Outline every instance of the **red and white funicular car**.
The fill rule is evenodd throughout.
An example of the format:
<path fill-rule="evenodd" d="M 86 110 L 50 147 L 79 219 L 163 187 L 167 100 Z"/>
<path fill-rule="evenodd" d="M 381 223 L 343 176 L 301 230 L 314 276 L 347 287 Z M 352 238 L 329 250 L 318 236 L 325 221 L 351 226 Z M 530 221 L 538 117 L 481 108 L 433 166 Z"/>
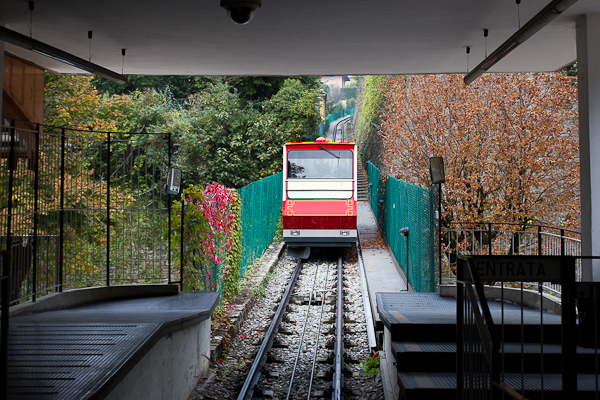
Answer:
<path fill-rule="evenodd" d="M 307 253 L 309 247 L 348 247 L 357 241 L 357 166 L 356 144 L 349 142 L 330 142 L 322 137 L 313 142 L 302 142 L 288 143 L 284 145 L 283 182 L 283 237 L 293 254 Z"/>

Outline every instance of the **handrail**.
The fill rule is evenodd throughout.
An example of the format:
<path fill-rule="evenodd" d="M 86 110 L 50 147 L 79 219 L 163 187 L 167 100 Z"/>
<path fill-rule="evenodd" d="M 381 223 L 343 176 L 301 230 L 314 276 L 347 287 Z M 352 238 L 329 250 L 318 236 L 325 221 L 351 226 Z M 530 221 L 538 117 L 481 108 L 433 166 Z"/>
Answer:
<path fill-rule="evenodd" d="M 464 319 L 463 296 L 463 286 L 470 304 L 479 305 L 471 308 L 474 314 L 474 322 L 480 337 L 482 346 L 490 373 L 490 386 L 492 386 L 494 381 L 498 381 L 499 373 L 498 367 L 500 342 L 494 324 L 483 290 L 483 288 L 478 275 L 474 272 L 475 270 L 472 258 L 460 256 L 458 265 L 457 292 L 457 398 L 464 398 L 464 361 L 463 357 L 464 349 L 463 341 L 464 333 L 463 323 Z M 475 291 L 472 289 L 475 285 Z"/>
<path fill-rule="evenodd" d="M 449 225 L 463 226 L 464 225 L 488 225 L 486 226 L 492 225 L 513 226 L 526 227 L 526 229 L 539 227 L 544 228 L 553 229 L 561 231 L 573 233 L 577 234 L 581 234 L 581 232 L 577 231 L 549 225 L 539 224 L 523 224 L 508 222 L 478 222 L 456 221 L 452 221 Z M 443 228 L 449 229 L 448 224 Z M 476 229 L 474 228 L 465 228 L 468 229 Z"/>
<path fill-rule="evenodd" d="M 479 335 L 479 340 L 485 356 L 489 372 L 472 369 L 468 371 L 470 375 L 477 374 L 484 375 L 483 379 L 479 379 L 476 383 L 484 383 L 484 388 L 477 388 L 491 391 L 498 390 L 512 398 L 521 398 L 517 393 L 504 382 L 500 380 L 500 361 L 499 352 L 501 345 L 486 299 L 480 277 L 475 265 L 475 257 L 478 263 L 486 264 L 501 257 L 503 262 L 528 258 L 530 260 L 546 260 L 545 269 L 549 275 L 539 276 L 527 276 L 526 280 L 541 282 L 549 277 L 555 282 L 559 282 L 564 288 L 564 293 L 561 310 L 562 362 L 563 366 L 562 375 L 562 389 L 564 394 L 575 393 L 577 389 L 577 371 L 570 367 L 575 361 L 576 324 L 575 301 L 575 259 L 580 258 L 600 258 L 600 257 L 546 256 L 478 256 L 472 257 L 458 256 L 457 271 L 457 301 L 456 305 L 457 331 L 457 399 L 466 398 L 465 391 L 476 389 L 470 385 L 466 389 L 465 373 L 466 359 L 472 360 L 473 348 L 465 344 L 465 300 L 478 305 L 470 308 L 472 315 L 467 319 L 473 321 Z M 500 282 L 509 281 L 508 276 L 494 273 L 490 276 L 488 272 L 485 278 Z M 524 281 L 510 277 L 511 281 Z"/>

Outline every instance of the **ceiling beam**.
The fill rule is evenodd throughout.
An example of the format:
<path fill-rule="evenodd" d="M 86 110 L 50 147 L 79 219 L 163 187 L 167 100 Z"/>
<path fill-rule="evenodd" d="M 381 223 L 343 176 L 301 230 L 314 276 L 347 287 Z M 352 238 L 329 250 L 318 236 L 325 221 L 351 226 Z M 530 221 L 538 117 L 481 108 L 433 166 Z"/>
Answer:
<path fill-rule="evenodd" d="M 464 81 L 466 85 L 470 85 L 474 81 L 516 48 L 531 37 L 572 5 L 578 0 L 553 0 L 514 34 L 486 58 L 470 72 L 465 76 Z"/>
<path fill-rule="evenodd" d="M 122 84 L 127 83 L 127 76 L 119 74 L 110 70 L 59 49 L 37 40 L 0 26 L 0 40 L 20 47 L 59 61 L 90 73 L 110 80 Z"/>

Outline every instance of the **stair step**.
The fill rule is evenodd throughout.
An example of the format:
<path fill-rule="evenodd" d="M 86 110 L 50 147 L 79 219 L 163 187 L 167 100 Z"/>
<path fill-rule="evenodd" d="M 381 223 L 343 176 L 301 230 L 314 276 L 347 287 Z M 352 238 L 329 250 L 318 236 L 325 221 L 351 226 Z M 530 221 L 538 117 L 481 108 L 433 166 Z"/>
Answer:
<path fill-rule="evenodd" d="M 401 393 L 401 398 L 406 400 L 419 399 L 456 398 L 456 376 L 454 372 L 399 372 L 398 381 Z M 522 379 L 524 384 L 524 397 L 531 400 L 543 399 L 547 400 L 564 399 L 564 394 L 562 390 L 562 376 L 558 374 L 544 374 L 543 385 L 544 391 L 540 392 L 542 387 L 540 374 L 529 374 L 509 373 L 504 375 L 504 382 L 518 393 L 522 393 Z M 595 387 L 596 374 L 577 374 L 577 399 L 596 399 Z"/>
<path fill-rule="evenodd" d="M 397 364 L 398 372 L 421 371 L 455 372 L 456 363 L 456 342 L 401 342 L 393 341 L 391 345 L 391 350 Z M 523 347 L 524 351 L 524 371 L 528 373 L 540 373 L 542 364 L 545 373 L 560 373 L 562 366 L 561 344 L 544 344 L 543 358 L 540 354 L 540 343 L 525 343 Z M 505 352 L 503 356 L 505 371 L 512 372 L 521 372 L 521 343 L 505 343 Z M 577 347 L 577 361 L 576 365 L 578 373 L 594 373 L 595 369 L 593 349 Z"/>

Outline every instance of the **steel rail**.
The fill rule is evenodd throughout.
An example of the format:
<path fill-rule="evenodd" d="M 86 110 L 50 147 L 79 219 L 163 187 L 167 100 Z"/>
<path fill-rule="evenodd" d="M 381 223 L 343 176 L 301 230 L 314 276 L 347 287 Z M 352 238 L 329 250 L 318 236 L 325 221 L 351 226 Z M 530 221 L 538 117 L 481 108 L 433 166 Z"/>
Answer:
<path fill-rule="evenodd" d="M 338 400 L 342 399 L 343 383 L 343 361 L 344 343 L 343 338 L 344 330 L 343 326 L 344 322 L 343 303 L 344 305 L 343 296 L 343 273 L 342 256 L 338 260 L 337 288 L 336 309 L 336 334 L 335 357 L 335 369 L 333 383 L 333 399 Z"/>
<path fill-rule="evenodd" d="M 345 124 L 350 121 L 352 117 L 350 116 L 346 117 L 344 117 L 337 122 L 334 127 L 333 132 L 333 136 L 332 138 L 334 142 L 339 142 L 335 139 L 337 138 L 337 134 L 338 128 L 340 124 Z M 343 134 L 343 129 L 342 131 L 342 137 L 340 141 L 344 141 Z"/>
<path fill-rule="evenodd" d="M 292 373 L 290 380 L 286 397 L 286 400 L 289 400 L 290 396 L 293 386 L 294 382 L 294 378 L 299 358 L 302 348 L 304 336 L 308 322 L 310 318 L 310 310 L 315 288 L 318 275 L 319 263 L 318 261 L 316 265 L 315 275 L 313 283 L 311 292 L 309 298 L 308 308 L 306 312 L 306 317 L 300 339 Z M 310 397 L 310 391 L 309 394 Z"/>
<path fill-rule="evenodd" d="M 314 375 L 316 363 L 317 356 L 319 347 L 319 340 L 321 333 L 321 329 L 324 309 L 326 296 L 326 292 L 324 289 L 321 293 L 321 307 L 319 319 L 319 323 L 317 331 L 316 341 L 314 355 L 313 353 L 313 358 L 312 367 L 307 399 L 310 400 L 313 380 L 314 380 Z M 325 279 L 325 283 L 324 287 L 326 288 L 328 287 L 329 269 L 330 264 L 328 262 L 327 269 Z"/>
<path fill-rule="evenodd" d="M 294 288 L 302 266 L 302 260 L 298 259 L 296 266 L 291 276 L 290 281 L 283 295 L 271 324 L 267 332 L 259 350 L 255 358 L 249 373 L 238 396 L 237 400 L 251 400 L 254 393 L 254 389 L 259 379 L 262 369 L 266 362 L 268 351 L 270 350 L 291 296 L 293 288 Z"/>
<path fill-rule="evenodd" d="M 371 302 L 368 288 L 368 284 L 366 280 L 366 274 L 362 260 L 361 250 L 359 250 L 360 244 L 357 244 L 357 261 L 361 284 L 364 311 L 365 311 L 366 326 L 369 346 L 372 352 L 377 347 L 376 338 L 375 334 L 373 316 L 371 306 Z"/>

